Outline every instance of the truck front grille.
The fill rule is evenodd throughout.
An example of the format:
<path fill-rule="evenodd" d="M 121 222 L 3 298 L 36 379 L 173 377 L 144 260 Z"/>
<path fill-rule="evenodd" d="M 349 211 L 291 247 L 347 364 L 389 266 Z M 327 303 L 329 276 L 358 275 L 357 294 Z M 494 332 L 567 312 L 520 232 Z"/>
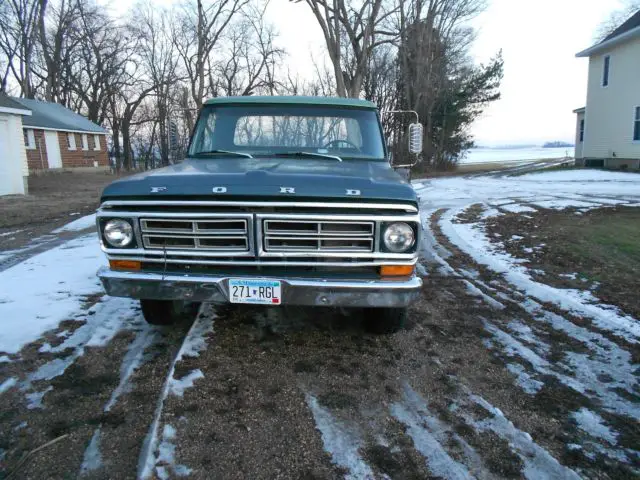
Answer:
<path fill-rule="evenodd" d="M 188 249 L 218 251 L 243 252 L 249 251 L 249 233 L 247 219 L 210 219 L 141 218 L 140 225 L 143 244 L 145 249 L 179 250 Z"/>
<path fill-rule="evenodd" d="M 374 252 L 374 240 L 375 226 L 374 222 L 332 221 L 300 220 L 290 220 L 271 219 L 263 221 L 264 252 Z"/>

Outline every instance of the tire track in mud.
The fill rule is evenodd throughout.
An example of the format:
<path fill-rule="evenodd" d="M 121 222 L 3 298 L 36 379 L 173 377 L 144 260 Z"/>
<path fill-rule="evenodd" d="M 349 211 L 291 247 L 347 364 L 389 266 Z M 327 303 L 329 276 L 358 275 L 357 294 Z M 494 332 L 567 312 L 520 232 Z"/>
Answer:
<path fill-rule="evenodd" d="M 638 459 L 638 430 L 632 426 L 638 416 L 637 391 L 637 365 L 629 348 L 634 346 L 616 336 L 612 336 L 564 311 L 540 303 L 517 290 L 498 275 L 473 261 L 455 247 L 438 227 L 443 214 L 441 210 L 429 217 L 429 224 L 433 232 L 431 239 L 435 250 L 448 257 L 446 261 L 439 256 L 438 262 L 443 273 L 454 276 L 472 288 L 487 303 L 499 302 L 511 319 L 501 315 L 486 316 L 481 319 L 491 337 L 484 342 L 513 374 L 517 385 L 531 396 L 528 409 L 547 411 L 560 426 L 558 436 L 564 444 L 563 459 L 585 472 L 604 471 L 613 476 L 626 477 L 639 474 L 631 467 Z M 612 432 L 609 438 L 598 437 L 598 431 Z M 580 421 L 580 417 L 587 417 L 586 421 Z"/>
<path fill-rule="evenodd" d="M 178 324 L 169 329 L 148 326 L 142 318 L 138 307 L 130 300 L 103 297 L 72 321 L 66 321 L 37 342 L 26 346 L 14 360 L 0 365 L 3 373 L 12 373 L 18 380 L 15 387 L 1 394 L 0 436 L 3 453 L 2 467 L 5 473 L 11 471 L 23 454 L 62 435 L 67 435 L 62 440 L 39 452 L 17 472 L 17 478 L 135 478 L 137 458 L 153 414 L 150 398 L 155 398 L 159 387 L 157 376 L 167 369 L 189 326 Z"/>
<path fill-rule="evenodd" d="M 514 387 L 512 374 L 499 365 L 482 342 L 487 335 L 477 317 L 477 311 L 490 316 L 492 308 L 477 304 L 456 278 L 426 276 L 424 294 L 410 313 L 410 328 L 393 336 L 377 337 L 364 334 L 358 312 L 345 316 L 327 309 L 284 309 L 226 308 L 217 313 L 215 341 L 196 359 L 187 359 L 179 364 L 183 374 L 200 368 L 203 377 L 181 397 L 168 395 L 160 420 L 172 446 L 172 461 L 189 470 L 191 478 L 433 478 L 511 478 L 530 468 L 529 453 L 539 447 L 524 431 L 484 429 L 470 421 L 479 406 L 468 400 L 471 391 L 493 409 L 484 416 L 495 417 L 493 403 L 526 402 L 527 395 Z M 561 466 L 551 461 L 535 469 L 535 474 L 554 474 Z M 519 451 L 509 447 L 513 434 L 529 442 Z M 543 421 L 525 423 L 550 432 L 554 426 Z"/>

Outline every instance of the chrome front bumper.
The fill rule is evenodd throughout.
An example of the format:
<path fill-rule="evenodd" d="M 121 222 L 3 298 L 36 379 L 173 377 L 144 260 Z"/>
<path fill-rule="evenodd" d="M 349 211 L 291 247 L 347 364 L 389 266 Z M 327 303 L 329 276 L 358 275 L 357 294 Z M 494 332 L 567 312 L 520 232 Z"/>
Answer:
<path fill-rule="evenodd" d="M 415 276 L 406 280 L 390 281 L 381 280 L 371 281 L 325 281 L 321 279 L 276 279 L 282 281 L 282 304 L 288 305 L 359 307 L 406 307 L 418 296 L 422 285 L 422 280 Z M 108 295 L 118 297 L 126 297 L 144 299 L 173 300 L 185 300 L 198 302 L 229 303 L 228 277 L 180 275 L 165 275 L 154 273 L 113 271 L 106 266 L 99 270 L 98 274 Z"/>

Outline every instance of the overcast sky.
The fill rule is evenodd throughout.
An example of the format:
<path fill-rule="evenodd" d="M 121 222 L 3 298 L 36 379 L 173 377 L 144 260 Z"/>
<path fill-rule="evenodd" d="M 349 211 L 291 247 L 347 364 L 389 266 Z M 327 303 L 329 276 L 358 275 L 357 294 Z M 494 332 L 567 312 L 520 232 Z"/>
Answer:
<path fill-rule="evenodd" d="M 585 105 L 588 59 L 575 59 L 575 54 L 591 45 L 596 28 L 613 11 L 620 7 L 618 0 L 489 0 L 489 9 L 473 21 L 479 32 L 473 52 L 478 62 L 486 61 L 502 49 L 505 63 L 501 90 L 502 98 L 491 106 L 472 128 L 477 144 L 486 145 L 532 143 L 536 144 L 556 140 L 574 141 L 575 119 L 572 110 Z M 292 4 L 285 0 L 272 0 L 267 14 L 278 27 L 281 41 L 289 52 L 291 68 L 303 73 L 311 70 L 311 53 L 320 58 L 323 43 L 322 34 L 305 4 Z"/>
<path fill-rule="evenodd" d="M 505 63 L 501 90 L 502 98 L 491 106 L 471 129 L 478 145 L 520 144 L 525 143 L 541 144 L 546 141 L 561 140 L 574 142 L 575 120 L 572 110 L 585 105 L 588 59 L 575 59 L 575 54 L 593 44 L 594 33 L 599 24 L 608 17 L 609 13 L 621 7 L 620 0 L 488 0 L 490 8 L 472 22 L 478 30 L 478 37 L 472 53 L 479 62 L 486 61 L 502 49 Z M 279 42 L 289 53 L 288 61 L 291 71 L 307 76 L 313 73 L 312 55 L 322 63 L 323 42 L 322 33 L 308 7 L 303 3 L 294 4 L 288 0 L 271 0 L 267 13 L 270 20 L 276 25 L 280 35 Z M 113 0 L 112 6 L 125 6 L 128 0 Z M 166 4 L 173 0 L 159 0 Z"/>

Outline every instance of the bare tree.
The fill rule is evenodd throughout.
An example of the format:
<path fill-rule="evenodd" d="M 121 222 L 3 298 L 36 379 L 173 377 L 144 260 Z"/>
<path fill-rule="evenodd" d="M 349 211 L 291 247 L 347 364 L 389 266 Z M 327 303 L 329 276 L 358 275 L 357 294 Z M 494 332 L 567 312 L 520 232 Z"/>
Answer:
<path fill-rule="evenodd" d="M 134 36 L 139 39 L 136 55 L 139 59 L 150 89 L 141 91 L 153 96 L 155 107 L 154 115 L 145 116 L 154 119 L 154 133 L 151 138 L 158 138 L 161 161 L 165 165 L 169 164 L 170 151 L 169 138 L 169 127 L 171 108 L 171 90 L 181 78 L 178 71 L 178 56 L 171 35 L 171 24 L 170 13 L 165 10 L 161 10 L 149 3 L 137 5 L 134 9 L 130 28 Z"/>
<path fill-rule="evenodd" d="M 174 30 L 174 40 L 176 48 L 182 60 L 188 76 L 190 92 L 195 108 L 200 109 L 203 103 L 208 76 L 211 56 L 215 47 L 219 44 L 221 37 L 236 14 L 247 4 L 250 0 L 196 0 L 195 9 L 192 1 L 184 5 L 183 9 L 179 18 L 179 23 Z"/>
<path fill-rule="evenodd" d="M 310 8 L 322 30 L 330 60 L 333 66 L 336 85 L 336 93 L 343 97 L 356 97 L 360 95 L 366 71 L 375 48 L 385 43 L 392 42 L 398 33 L 391 29 L 386 29 L 385 25 L 397 9 L 388 1 L 382 0 L 292 0 L 297 3 L 304 1 Z"/>
<path fill-rule="evenodd" d="M 40 0 L 41 6 L 38 22 L 39 50 L 41 57 L 40 71 L 35 73 L 44 80 L 44 100 L 57 102 L 70 107 L 72 102 L 71 95 L 72 88 L 68 75 L 73 54 L 83 40 L 83 36 L 78 34 L 81 16 L 80 4 L 78 0 L 60 0 L 50 5 L 47 0 Z"/>
<path fill-rule="evenodd" d="M 245 96 L 252 95 L 259 91 L 266 93 L 273 94 L 277 86 L 276 67 L 280 62 L 284 54 L 284 50 L 275 46 L 276 33 L 274 27 L 265 21 L 265 12 L 268 2 L 259 7 L 247 7 L 239 16 L 239 20 L 231 24 L 224 39 L 225 47 L 218 59 L 210 59 L 214 65 L 209 69 L 209 80 L 210 90 L 214 96 L 223 95 L 238 95 Z"/>
<path fill-rule="evenodd" d="M 124 82 L 128 60 L 132 50 L 132 45 L 129 37 L 120 25 L 97 8 L 84 0 L 78 3 L 79 13 L 79 34 L 82 39 L 69 65 L 67 66 L 75 94 L 80 98 L 84 112 L 88 119 L 102 125 L 107 117 L 109 107 L 109 98 L 117 93 Z"/>
<path fill-rule="evenodd" d="M 640 0 L 624 0 L 622 8 L 612 12 L 607 19 L 602 22 L 598 27 L 595 34 L 595 40 L 598 42 L 602 41 L 616 30 L 623 23 L 633 15 L 640 10 Z"/>
<path fill-rule="evenodd" d="M 3 0 L 0 4 L 0 49 L 8 60 L 7 66 L 13 75 L 19 86 L 21 95 L 27 98 L 34 98 L 33 77 L 33 61 L 38 40 L 37 30 L 41 9 L 46 7 L 46 1 L 36 0 Z M 2 79 L 3 89 L 6 88 L 8 73 L 6 71 Z"/>

